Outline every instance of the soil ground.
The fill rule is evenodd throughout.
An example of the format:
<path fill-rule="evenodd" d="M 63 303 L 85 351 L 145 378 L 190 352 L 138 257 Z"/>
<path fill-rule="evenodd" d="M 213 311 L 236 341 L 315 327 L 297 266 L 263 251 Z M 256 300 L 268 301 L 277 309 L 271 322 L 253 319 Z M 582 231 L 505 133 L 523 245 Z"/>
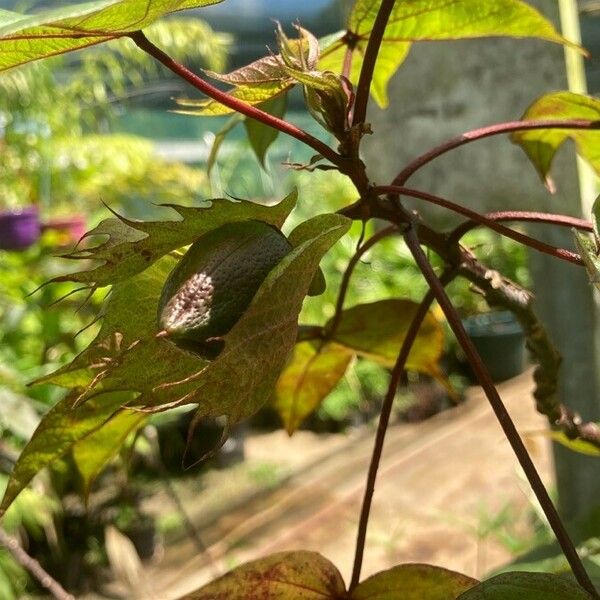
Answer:
<path fill-rule="evenodd" d="M 121 573 L 121 582 L 112 589 L 122 597 L 167 600 L 189 592 L 236 565 L 280 550 L 307 549 L 320 552 L 338 566 L 346 581 L 350 578 L 358 517 L 374 436 L 374 425 L 348 434 L 318 435 L 300 431 L 290 439 L 283 431 L 251 436 L 246 440 L 246 462 L 233 468 L 209 473 L 204 478 L 178 482 L 177 489 L 206 549 L 202 554 L 189 536 L 168 544 L 154 561 Z M 364 577 L 402 562 L 427 562 L 478 577 L 512 560 L 514 550 L 531 538 L 531 522 L 536 505 L 513 454 L 479 387 L 472 387 L 464 404 L 418 424 L 395 424 L 389 429 L 374 499 L 362 573 Z M 532 375 L 530 371 L 499 386 L 499 391 L 527 445 L 546 485 L 553 486 L 550 445 L 540 432 L 546 426 L 543 418 L 534 412 L 532 395 Z M 165 510 L 166 496 L 157 493 L 148 504 L 149 510 Z"/>

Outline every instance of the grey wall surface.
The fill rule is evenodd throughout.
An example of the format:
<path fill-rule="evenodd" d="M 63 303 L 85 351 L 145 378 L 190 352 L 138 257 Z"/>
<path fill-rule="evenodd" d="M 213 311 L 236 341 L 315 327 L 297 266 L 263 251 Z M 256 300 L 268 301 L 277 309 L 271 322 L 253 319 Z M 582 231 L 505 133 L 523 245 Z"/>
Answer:
<path fill-rule="evenodd" d="M 369 118 L 377 135 L 366 141 L 366 158 L 376 183 L 387 183 L 411 159 L 437 144 L 465 131 L 490 124 L 519 118 L 534 99 L 541 94 L 567 87 L 562 47 L 537 40 L 492 39 L 477 41 L 419 43 L 414 46 L 406 62 L 392 82 L 390 107 L 385 111 L 370 107 Z M 503 136 L 472 143 L 438 159 L 410 179 L 410 185 L 445 197 L 483 212 L 510 209 L 532 209 L 580 215 L 577 174 L 572 147 L 561 150 L 553 172 L 559 193 L 550 196 L 522 151 Z M 533 252 L 530 257 L 535 286 L 537 310 L 551 332 L 564 358 L 561 380 L 561 399 L 589 419 L 600 420 L 600 405 L 597 400 L 594 349 L 595 311 L 590 285 L 582 269 Z M 556 448 L 556 456 L 561 508 L 568 519 L 573 519 L 596 505 L 600 496 L 600 461 Z M 537 230 L 539 235 L 552 244 L 571 246 L 570 232 L 547 228 Z M 446 211 L 418 206 L 442 228 L 458 220 Z M 530 1 L 557 24 L 558 10 L 555 0 Z"/>

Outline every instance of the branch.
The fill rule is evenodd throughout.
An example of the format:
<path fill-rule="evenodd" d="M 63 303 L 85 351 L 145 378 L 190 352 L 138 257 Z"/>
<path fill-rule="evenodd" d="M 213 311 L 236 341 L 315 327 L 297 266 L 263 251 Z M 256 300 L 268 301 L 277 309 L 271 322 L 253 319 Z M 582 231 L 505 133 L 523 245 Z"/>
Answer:
<path fill-rule="evenodd" d="M 464 351 L 485 393 L 503 431 L 513 450 L 536 496 L 570 566 L 579 584 L 595 598 L 599 597 L 558 514 L 516 428 L 497 391 L 488 371 L 463 326 L 460 317 L 448 297 L 441 282 L 435 273 L 422 249 L 413 227 L 404 234 L 405 241 L 444 313 L 452 330 Z"/>
<path fill-rule="evenodd" d="M 398 232 L 398 227 L 391 225 L 379 231 L 357 249 L 355 253 L 349 261 L 341 281 L 333 319 L 325 335 L 326 338 L 331 338 L 338 327 L 341 317 L 344 303 L 348 288 L 350 279 L 357 264 L 365 253 L 381 240 L 390 235 Z"/>
<path fill-rule="evenodd" d="M 48 590 L 59 600 L 75 600 L 74 596 L 64 590 L 60 584 L 42 568 L 39 562 L 33 558 L 21 547 L 16 539 L 8 535 L 4 529 L 0 528 L 0 545 L 4 546 L 12 555 L 18 563 L 32 574 L 42 586 Z"/>
<path fill-rule="evenodd" d="M 391 374 L 391 378 L 382 407 L 381 411 L 364 494 L 359 523 L 351 583 L 349 588 L 350 593 L 359 583 L 368 523 L 377 474 L 395 396 L 408 357 L 423 321 L 435 297 L 431 289 L 423 299 L 410 325 Z M 440 278 L 446 285 L 454 276 L 453 271 L 446 271 Z"/>
<path fill-rule="evenodd" d="M 593 225 L 589 221 L 561 214 L 521 211 L 501 211 L 489 213 L 483 215 L 487 220 L 498 222 L 510 221 L 542 223 L 547 224 L 572 228 L 590 232 L 594 232 Z M 479 223 L 469 220 L 456 227 L 450 234 L 449 239 L 453 242 L 457 242 L 468 232 L 477 227 Z"/>
<path fill-rule="evenodd" d="M 142 31 L 137 31 L 129 36 L 140 49 L 152 56 L 177 75 L 208 96 L 237 112 L 254 119 L 268 126 L 276 129 L 297 139 L 310 147 L 337 166 L 342 167 L 345 163 L 336 152 L 326 144 L 305 131 L 286 121 L 270 114 L 254 106 L 240 100 L 212 85 L 170 57 L 151 42 Z"/>
<path fill-rule="evenodd" d="M 502 308 L 511 311 L 522 326 L 526 339 L 527 347 L 537 364 L 534 373 L 535 388 L 533 394 L 536 401 L 536 410 L 546 416 L 551 427 L 560 430 L 571 440 L 578 439 L 586 442 L 600 450 L 600 428 L 596 423 L 583 421 L 582 417 L 559 402 L 557 397 L 559 368 L 561 363 L 561 356 L 553 344 L 545 328 L 533 310 L 533 296 L 527 291 L 505 278 L 495 271 L 487 269 L 473 257 L 461 265 L 458 273 L 473 283 L 483 294 L 489 306 L 493 308 Z"/>
<path fill-rule="evenodd" d="M 428 193 L 403 187 L 390 185 L 391 186 L 377 186 L 373 188 L 373 192 L 377 194 L 385 194 L 404 195 L 420 199 L 436 205 L 441 206 L 466 217 L 522 244 L 560 259 L 579 265 L 583 264 L 579 255 L 569 250 L 555 247 L 540 241 L 527 235 L 511 229 L 502 225 L 494 219 L 489 219 L 484 215 L 445 199 Z"/>
<path fill-rule="evenodd" d="M 546 129 L 575 129 L 580 130 L 593 129 L 600 129 L 600 121 L 595 121 L 579 119 L 567 120 L 556 120 L 531 121 L 523 120 L 513 121 L 493 125 L 469 131 L 447 141 L 413 160 L 399 173 L 393 181 L 393 185 L 404 185 L 409 178 L 418 170 L 436 158 L 458 147 L 478 140 L 497 135 L 520 131 Z"/>
<path fill-rule="evenodd" d="M 365 122 L 368 102 L 373 74 L 379 51 L 388 21 L 395 4 L 395 0 L 382 0 L 380 7 L 371 32 L 365 53 L 361 69 L 359 80 L 357 87 L 353 119 L 353 126 Z"/>

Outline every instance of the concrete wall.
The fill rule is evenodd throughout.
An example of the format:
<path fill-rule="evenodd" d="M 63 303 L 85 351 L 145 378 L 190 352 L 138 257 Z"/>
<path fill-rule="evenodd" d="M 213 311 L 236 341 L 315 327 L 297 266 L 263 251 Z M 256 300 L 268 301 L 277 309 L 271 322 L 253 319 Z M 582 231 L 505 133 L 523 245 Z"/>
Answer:
<path fill-rule="evenodd" d="M 391 84 L 391 106 L 384 112 L 372 106 L 368 115 L 376 135 L 367 141 L 365 157 L 377 183 L 387 183 L 410 159 L 456 134 L 488 124 L 519 118 L 536 97 L 546 92 L 567 88 L 562 47 L 536 40 L 494 39 L 478 41 L 420 43 L 414 46 L 406 62 Z M 554 171 L 558 192 L 554 197 L 549 195 L 522 151 L 504 136 L 472 143 L 434 161 L 410 180 L 410 185 L 445 197 L 484 212 L 514 208 L 580 214 L 577 174 L 572 147 L 560 152 Z M 561 384 L 561 399 L 590 419 L 600 420 L 600 404 L 597 400 L 594 352 L 595 309 L 589 283 L 582 269 L 532 252 L 530 257 L 539 313 L 552 333 L 564 357 Z M 567 519 L 572 519 L 596 505 L 600 496 L 600 461 L 558 449 L 556 453 L 561 507 Z M 556 245 L 571 245 L 570 232 L 538 227 L 539 234 Z M 424 208 L 423 212 L 444 228 L 458 219 L 439 209 Z M 539 0 L 532 3 L 556 23 L 559 19 L 556 0 Z"/>

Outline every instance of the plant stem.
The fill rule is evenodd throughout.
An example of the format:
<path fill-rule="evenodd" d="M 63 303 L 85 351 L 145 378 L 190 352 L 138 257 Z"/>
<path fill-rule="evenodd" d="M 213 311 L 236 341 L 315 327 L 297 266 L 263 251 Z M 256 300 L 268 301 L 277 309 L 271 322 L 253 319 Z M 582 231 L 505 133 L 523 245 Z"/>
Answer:
<path fill-rule="evenodd" d="M 137 31 L 129 36 L 139 48 L 153 57 L 173 72 L 182 78 L 194 87 L 213 99 L 221 103 L 235 111 L 289 135 L 297 139 L 310 147 L 337 166 L 343 166 L 344 162 L 338 153 L 326 144 L 300 128 L 284 120 L 274 116 L 254 106 L 242 101 L 212 85 L 176 61 L 156 46 L 146 37 L 142 31 Z"/>
<path fill-rule="evenodd" d="M 541 223 L 573 228 L 589 232 L 593 232 L 593 225 L 588 221 L 574 217 L 559 214 L 523 211 L 501 211 L 489 213 L 482 215 L 488 220 L 497 222 L 512 221 Z M 477 227 L 479 223 L 469 220 L 456 227 L 450 234 L 449 239 L 453 242 L 457 242 L 468 232 Z"/>
<path fill-rule="evenodd" d="M 595 598 L 599 597 L 584 567 L 557 511 L 553 504 L 517 430 L 481 358 L 464 328 L 457 312 L 446 293 L 442 283 L 435 273 L 422 249 L 418 237 L 412 227 L 403 235 L 407 245 L 446 317 L 451 328 L 464 351 L 473 370 L 488 399 L 501 427 L 523 470 L 574 574 L 579 584 Z"/>
<path fill-rule="evenodd" d="M 563 119 L 557 120 L 548 120 L 536 121 L 520 120 L 496 124 L 466 132 L 439 145 L 410 162 L 396 177 L 393 181 L 393 185 L 404 185 L 409 178 L 418 170 L 436 158 L 458 147 L 478 140 L 497 135 L 520 131 L 546 129 L 600 129 L 600 121 L 595 121 L 578 119 L 568 120 Z"/>
<path fill-rule="evenodd" d="M 372 191 L 377 194 L 385 194 L 404 195 L 420 199 L 451 210 L 466 217 L 522 244 L 533 248 L 539 251 L 578 265 L 583 265 L 579 255 L 569 250 L 552 246 L 527 235 L 511 229 L 500 224 L 497 220 L 489 219 L 484 215 L 445 199 L 425 192 L 399 186 L 389 185 L 391 186 L 380 186 L 374 187 Z"/>
<path fill-rule="evenodd" d="M 398 227 L 391 225 L 376 233 L 357 249 L 355 253 L 349 261 L 341 281 L 338 294 L 334 316 L 332 321 L 326 333 L 326 337 L 331 337 L 336 330 L 340 321 L 344 303 L 351 277 L 354 269 L 364 254 L 377 243 L 384 238 L 394 233 L 398 233 Z"/>
<path fill-rule="evenodd" d="M 365 546 L 368 523 L 375 487 L 377 473 L 381 459 L 385 438 L 390 418 L 396 391 L 411 349 L 415 341 L 423 321 L 435 297 L 431 289 L 423 299 L 417 310 L 407 332 L 392 372 L 390 381 L 382 407 L 367 478 L 358 527 L 357 538 L 351 583 L 349 588 L 351 592 L 359 583 Z M 442 275 L 440 280 L 447 284 L 454 276 L 454 271 L 447 271 Z"/>
<path fill-rule="evenodd" d="M 382 0 L 380 7 L 371 32 L 365 53 L 357 86 L 356 96 L 353 119 L 353 125 L 365 122 L 371 84 L 372 79 L 381 44 L 389 18 L 394 7 L 395 0 Z"/>
<path fill-rule="evenodd" d="M 61 600 L 75 600 L 75 597 L 69 593 L 50 575 L 44 570 L 38 561 L 33 558 L 21 547 L 16 539 L 8 535 L 4 529 L 0 528 L 0 545 L 5 547 L 12 555 L 18 563 L 32 574 L 42 586 L 51 592 L 56 599 Z"/>

